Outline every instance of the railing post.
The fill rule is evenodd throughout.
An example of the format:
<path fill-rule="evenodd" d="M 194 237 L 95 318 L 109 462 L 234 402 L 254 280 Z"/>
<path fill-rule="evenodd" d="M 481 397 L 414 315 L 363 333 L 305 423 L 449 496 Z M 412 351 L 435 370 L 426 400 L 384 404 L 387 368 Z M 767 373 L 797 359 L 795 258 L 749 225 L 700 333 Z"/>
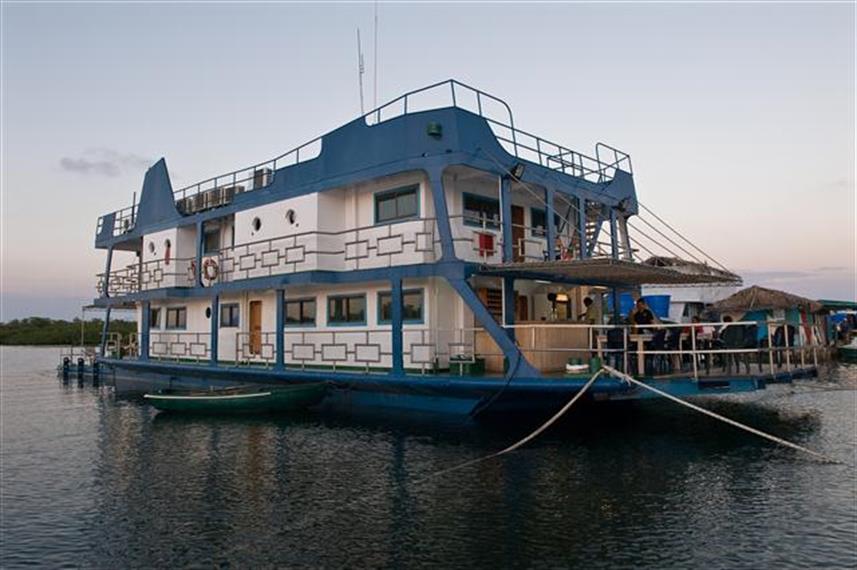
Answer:
<path fill-rule="evenodd" d="M 402 281 L 400 276 L 397 275 L 391 279 L 391 329 L 392 367 L 391 374 L 395 376 L 404 374 L 403 343 L 403 336 L 402 332 L 403 318 L 402 312 L 403 302 Z"/>
<path fill-rule="evenodd" d="M 556 230 L 554 210 L 554 192 L 553 188 L 545 188 L 546 220 L 546 230 L 545 234 L 547 243 L 547 248 L 548 256 L 547 261 L 553 261 L 556 257 L 555 247 L 556 235 Z"/>
<path fill-rule="evenodd" d="M 275 370 L 282 370 L 284 367 L 285 342 L 284 341 L 284 321 L 285 299 L 285 291 L 279 288 L 276 292 L 275 341 Z"/>
<path fill-rule="evenodd" d="M 512 228 L 510 188 L 511 182 L 510 177 L 504 175 L 500 177 L 500 183 L 499 188 L 501 211 L 502 233 L 503 246 L 502 253 L 503 261 L 508 263 L 514 260 L 512 236 L 513 235 Z"/>
<path fill-rule="evenodd" d="M 102 297 L 109 297 L 110 274 L 112 265 L 113 249 L 113 245 L 108 248 L 105 266 L 104 277 L 102 285 Z"/>
<path fill-rule="evenodd" d="M 150 335 L 150 326 L 151 306 L 149 301 L 143 301 L 141 311 L 142 311 L 141 318 L 139 353 L 139 359 L 145 361 L 149 359 Z"/>
<path fill-rule="evenodd" d="M 204 234 L 204 227 L 202 221 L 196 223 L 197 239 L 195 277 L 194 276 L 195 286 L 202 286 L 202 261 L 205 237 Z"/>
<path fill-rule="evenodd" d="M 210 335 L 210 364 L 213 366 L 218 366 L 219 358 L 219 295 L 214 295 L 211 300 Z"/>
<path fill-rule="evenodd" d="M 785 350 L 786 366 L 787 371 L 791 373 L 791 359 L 789 341 L 789 325 L 788 320 L 785 320 L 783 326 L 783 338 Z"/>
<path fill-rule="evenodd" d="M 696 332 L 696 327 L 691 324 L 691 346 L 693 365 L 693 369 L 694 379 L 698 382 L 698 368 L 697 355 Z M 707 363 L 707 370 L 710 370 L 710 363 Z M 705 357 L 710 359 L 710 354 Z"/>

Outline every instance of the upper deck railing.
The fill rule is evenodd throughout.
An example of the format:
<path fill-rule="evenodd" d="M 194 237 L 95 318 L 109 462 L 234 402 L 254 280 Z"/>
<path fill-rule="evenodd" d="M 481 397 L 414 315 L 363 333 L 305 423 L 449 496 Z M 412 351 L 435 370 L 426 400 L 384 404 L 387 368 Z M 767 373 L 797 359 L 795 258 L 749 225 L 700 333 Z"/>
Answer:
<path fill-rule="evenodd" d="M 592 182 L 601 183 L 611 181 L 618 169 L 633 173 L 629 155 L 603 143 L 596 143 L 594 158 L 519 129 L 515 126 L 511 107 L 501 99 L 458 81 L 451 79 L 408 92 L 363 115 L 367 125 L 373 126 L 397 117 L 433 109 L 455 107 L 472 112 L 485 119 L 497 139 L 507 152 L 518 158 Z M 321 152 L 322 135 L 272 159 L 195 183 L 174 191 L 177 207 L 183 214 L 190 214 L 228 204 L 240 193 L 266 187 L 271 184 L 277 169 L 298 164 L 316 158 Z M 136 201 L 131 206 L 114 212 L 113 236 L 129 232 L 135 227 L 137 207 Z M 104 221 L 102 216 L 98 221 L 97 232 L 101 231 Z"/>

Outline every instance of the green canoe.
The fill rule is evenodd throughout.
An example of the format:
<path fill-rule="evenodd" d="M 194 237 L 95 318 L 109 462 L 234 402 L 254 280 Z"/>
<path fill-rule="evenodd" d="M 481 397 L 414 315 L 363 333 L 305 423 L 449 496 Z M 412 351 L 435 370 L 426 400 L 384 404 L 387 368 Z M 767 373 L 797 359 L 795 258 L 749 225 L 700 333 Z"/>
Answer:
<path fill-rule="evenodd" d="M 266 389 L 255 388 L 251 391 L 245 390 L 189 391 L 165 391 L 158 393 L 145 394 L 144 398 L 160 411 L 207 413 L 266 412 L 296 410 L 306 408 L 317 403 L 324 397 L 327 387 L 326 383 L 312 383 Z"/>

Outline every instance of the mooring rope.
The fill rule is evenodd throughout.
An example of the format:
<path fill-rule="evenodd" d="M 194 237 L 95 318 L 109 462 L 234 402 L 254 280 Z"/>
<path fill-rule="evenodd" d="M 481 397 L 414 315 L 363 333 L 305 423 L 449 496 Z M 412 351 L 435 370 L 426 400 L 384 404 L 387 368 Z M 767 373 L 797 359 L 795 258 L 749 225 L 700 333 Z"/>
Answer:
<path fill-rule="evenodd" d="M 842 461 L 831 457 L 746 425 L 686 401 L 636 379 L 618 370 L 607 365 L 603 365 L 602 369 L 617 377 L 653 392 L 665 398 L 738 428 L 776 443 L 810 455 L 827 463 L 846 464 Z"/>

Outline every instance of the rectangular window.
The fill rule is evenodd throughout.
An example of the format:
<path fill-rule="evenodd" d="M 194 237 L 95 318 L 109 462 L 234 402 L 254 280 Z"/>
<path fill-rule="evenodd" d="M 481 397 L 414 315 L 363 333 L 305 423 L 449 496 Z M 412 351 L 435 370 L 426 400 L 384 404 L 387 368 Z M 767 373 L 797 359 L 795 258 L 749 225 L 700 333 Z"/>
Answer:
<path fill-rule="evenodd" d="M 366 324 L 366 298 L 365 294 L 328 297 L 328 318 L 327 320 L 329 325 L 357 324 Z"/>
<path fill-rule="evenodd" d="M 150 329 L 161 329 L 161 308 L 151 308 L 150 313 Z"/>
<path fill-rule="evenodd" d="M 413 185 L 375 194 L 375 223 L 377 224 L 418 217 L 418 185 Z"/>
<path fill-rule="evenodd" d="M 204 230 L 204 255 L 214 254 L 218 252 L 220 248 L 220 228 L 210 228 Z"/>
<path fill-rule="evenodd" d="M 543 209 L 535 208 L 531 208 L 531 219 L 532 237 L 544 237 L 546 233 L 546 211 Z M 554 227 L 557 228 L 560 226 L 560 219 L 559 215 L 555 213 L 554 216 Z"/>
<path fill-rule="evenodd" d="M 500 205 L 499 200 L 491 198 L 471 194 L 463 193 L 464 205 L 464 224 L 482 227 L 484 222 L 486 228 L 499 228 L 500 218 Z"/>
<path fill-rule="evenodd" d="M 315 299 L 302 299 L 300 300 L 287 300 L 284 305 L 284 322 L 285 326 L 315 326 L 316 322 L 316 303 Z"/>
<path fill-rule="evenodd" d="M 240 323 L 240 315 L 239 304 L 235 303 L 231 304 L 222 304 L 220 310 L 220 328 L 229 328 L 238 327 Z"/>
<path fill-rule="evenodd" d="M 181 330 L 186 328 L 187 309 L 183 306 L 178 308 L 168 308 L 166 314 L 166 329 L 170 330 L 175 329 Z"/>
<path fill-rule="evenodd" d="M 404 290 L 402 294 L 403 299 L 402 310 L 402 315 L 403 323 L 410 324 L 419 324 L 424 322 L 423 310 L 424 302 L 424 296 L 422 288 L 412 290 Z M 378 324 L 390 324 L 392 321 L 392 291 L 378 292 Z"/>

